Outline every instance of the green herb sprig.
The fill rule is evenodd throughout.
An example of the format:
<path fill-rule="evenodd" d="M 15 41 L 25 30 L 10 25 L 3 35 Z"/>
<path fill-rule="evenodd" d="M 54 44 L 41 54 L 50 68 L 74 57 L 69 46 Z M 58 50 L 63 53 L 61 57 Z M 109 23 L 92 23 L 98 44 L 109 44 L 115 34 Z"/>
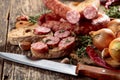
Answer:
<path fill-rule="evenodd" d="M 77 44 L 76 55 L 77 53 L 78 57 L 82 58 L 80 57 L 86 57 L 87 55 L 86 51 L 86 47 L 89 45 L 92 45 L 92 38 L 88 35 L 84 35 L 86 36 L 79 36 L 77 37 L 76 46 Z"/>
<path fill-rule="evenodd" d="M 40 16 L 41 15 L 37 15 L 35 16 L 29 16 L 29 22 L 33 23 L 33 24 L 37 23 L 37 21 Z"/>
<path fill-rule="evenodd" d="M 110 8 L 109 9 L 105 9 L 106 14 L 110 17 L 113 18 L 120 18 L 120 6 L 110 6 Z"/>
<path fill-rule="evenodd" d="M 42 12 L 41 13 L 34 16 L 29 16 L 29 22 L 33 23 L 33 24 L 37 23 L 38 20 L 41 15 L 51 12 L 51 10 L 46 10 Z"/>

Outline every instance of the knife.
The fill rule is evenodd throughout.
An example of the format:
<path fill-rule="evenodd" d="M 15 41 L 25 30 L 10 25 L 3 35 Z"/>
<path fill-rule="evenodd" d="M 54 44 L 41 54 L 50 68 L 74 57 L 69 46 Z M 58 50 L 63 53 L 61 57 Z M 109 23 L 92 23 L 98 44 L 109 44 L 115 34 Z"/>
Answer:
<path fill-rule="evenodd" d="M 4 59 L 12 61 L 17 63 L 24 64 L 30 66 L 31 66 L 39 68 L 53 71 L 62 73 L 71 75 L 76 76 L 78 76 L 78 74 L 87 76 L 93 78 L 100 80 L 108 80 L 106 79 L 111 80 L 120 80 L 120 70 L 116 71 L 115 70 L 111 70 L 103 68 L 91 66 L 86 65 L 79 63 L 78 62 L 77 66 L 74 65 L 61 63 L 53 61 L 43 59 L 39 60 L 32 60 L 28 59 L 25 55 L 17 54 L 12 53 L 0 52 L 0 57 Z"/>
<path fill-rule="evenodd" d="M 18 63 L 26 65 L 35 67 L 39 68 L 53 71 L 62 73 L 71 75 L 76 76 L 78 75 L 75 73 L 76 69 L 76 66 L 74 65 L 61 63 L 53 61 L 43 59 L 39 60 L 32 60 L 28 59 L 25 55 L 17 54 L 12 53 L 0 52 L 0 57 L 4 59 L 12 61 Z"/>

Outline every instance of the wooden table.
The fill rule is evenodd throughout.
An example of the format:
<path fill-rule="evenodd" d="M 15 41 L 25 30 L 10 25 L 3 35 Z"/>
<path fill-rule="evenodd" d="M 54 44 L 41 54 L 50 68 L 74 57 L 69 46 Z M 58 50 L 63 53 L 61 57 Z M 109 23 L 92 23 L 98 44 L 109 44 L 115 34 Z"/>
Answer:
<path fill-rule="evenodd" d="M 14 46 L 8 43 L 7 38 L 7 33 L 14 27 L 15 19 L 16 21 L 16 16 L 23 14 L 28 15 L 34 15 L 39 13 L 45 11 L 45 7 L 41 0 L 0 0 L 0 51 L 7 52 L 22 54 L 24 54 L 27 52 L 23 52 L 18 46 Z M 41 69 L 36 68 L 24 65 L 23 65 L 9 61 L 5 60 L 0 58 L 0 79 L 3 80 L 94 80 L 89 78 L 81 76 L 77 77 L 72 76 L 58 73 Z M 64 1 L 66 0 L 62 0 Z"/>

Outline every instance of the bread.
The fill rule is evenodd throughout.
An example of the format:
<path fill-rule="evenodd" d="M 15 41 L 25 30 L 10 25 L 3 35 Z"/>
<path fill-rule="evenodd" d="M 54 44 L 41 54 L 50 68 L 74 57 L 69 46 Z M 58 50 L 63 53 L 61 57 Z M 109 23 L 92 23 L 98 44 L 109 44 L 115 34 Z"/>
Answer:
<path fill-rule="evenodd" d="M 52 35 L 52 33 L 50 33 L 46 35 L 36 35 L 33 33 L 35 28 L 39 26 L 40 25 L 35 24 L 35 25 L 25 27 L 19 28 L 14 29 L 9 32 L 8 35 L 8 42 L 9 40 L 10 44 L 15 45 L 19 45 L 20 42 L 24 41 L 28 41 L 33 42 L 38 41 L 45 37 L 45 36 Z"/>
<path fill-rule="evenodd" d="M 29 42 L 33 43 L 37 42 L 42 41 L 42 39 L 48 36 L 52 36 L 51 35 L 53 36 L 53 33 L 51 32 L 45 35 L 38 35 L 34 34 L 34 29 L 40 25 L 36 24 L 35 25 L 29 26 L 20 27 L 16 27 L 16 29 L 12 29 L 8 34 L 8 42 L 9 40 L 10 44 L 15 45 L 19 45 L 20 42 Z M 70 52 L 65 50 L 59 50 L 58 47 L 55 47 L 51 49 L 50 47 L 47 53 L 41 53 L 43 54 L 38 53 L 31 49 L 30 50 L 32 55 L 31 58 L 38 59 L 44 58 L 45 59 L 49 59 L 58 58 L 62 57 L 67 56 L 71 53 Z"/>
<path fill-rule="evenodd" d="M 69 54 L 69 52 L 64 50 L 60 50 L 56 47 L 57 48 L 49 49 L 48 53 L 38 53 L 31 49 L 31 52 L 32 56 L 30 56 L 31 58 L 38 59 L 44 59 L 42 58 L 47 59 L 59 58 L 62 57 L 70 55 Z"/>

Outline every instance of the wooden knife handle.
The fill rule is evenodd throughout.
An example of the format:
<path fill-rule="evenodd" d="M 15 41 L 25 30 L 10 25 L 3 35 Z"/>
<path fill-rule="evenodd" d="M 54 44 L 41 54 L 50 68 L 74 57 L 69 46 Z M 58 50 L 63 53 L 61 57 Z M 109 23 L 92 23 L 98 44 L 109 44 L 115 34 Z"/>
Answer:
<path fill-rule="evenodd" d="M 103 68 L 90 66 L 79 63 L 78 64 L 76 70 L 77 75 L 78 74 L 81 74 L 86 76 L 100 80 L 120 80 L 120 70 L 116 71 L 118 70 L 111 70 Z"/>

